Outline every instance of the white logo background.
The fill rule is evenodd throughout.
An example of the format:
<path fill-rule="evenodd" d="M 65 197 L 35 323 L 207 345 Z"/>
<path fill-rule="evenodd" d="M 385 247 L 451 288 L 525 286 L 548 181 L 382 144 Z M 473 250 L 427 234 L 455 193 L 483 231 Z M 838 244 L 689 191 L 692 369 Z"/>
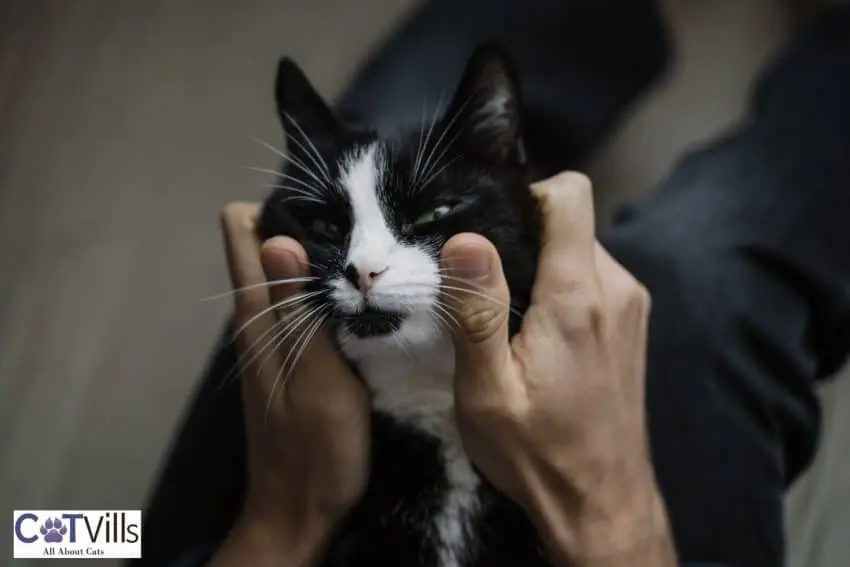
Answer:
<path fill-rule="evenodd" d="M 68 559 L 73 558 L 141 558 L 142 519 L 140 510 L 17 510 L 13 512 L 12 533 L 14 558 Z"/>

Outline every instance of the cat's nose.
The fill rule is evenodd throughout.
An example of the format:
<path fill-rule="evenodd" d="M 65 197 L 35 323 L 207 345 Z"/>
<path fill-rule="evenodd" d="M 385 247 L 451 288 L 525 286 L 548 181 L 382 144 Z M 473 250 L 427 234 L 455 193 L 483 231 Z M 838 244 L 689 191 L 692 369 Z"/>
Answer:
<path fill-rule="evenodd" d="M 358 267 L 350 263 L 345 270 L 345 276 L 353 285 L 363 293 L 368 292 L 375 284 L 379 277 L 387 271 L 387 267 L 385 266 L 379 269 Z"/>

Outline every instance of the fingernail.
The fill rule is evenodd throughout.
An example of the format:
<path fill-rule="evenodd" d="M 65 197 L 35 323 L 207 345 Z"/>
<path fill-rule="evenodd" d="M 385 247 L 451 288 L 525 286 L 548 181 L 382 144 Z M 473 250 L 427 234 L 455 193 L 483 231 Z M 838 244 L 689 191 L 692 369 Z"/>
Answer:
<path fill-rule="evenodd" d="M 486 279 L 489 275 L 491 271 L 491 261 L 490 254 L 483 250 L 471 248 L 467 248 L 452 254 L 446 258 L 446 263 L 451 275 L 472 281 L 480 281 Z"/>

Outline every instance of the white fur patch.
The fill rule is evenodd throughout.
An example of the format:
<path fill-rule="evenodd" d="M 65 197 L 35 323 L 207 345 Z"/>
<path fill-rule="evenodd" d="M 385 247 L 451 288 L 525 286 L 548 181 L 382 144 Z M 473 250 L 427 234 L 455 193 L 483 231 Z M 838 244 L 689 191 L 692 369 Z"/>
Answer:
<path fill-rule="evenodd" d="M 373 403 L 375 408 L 440 439 L 446 477 L 449 486 L 442 509 L 435 519 L 433 527 L 441 542 L 439 567 L 457 567 L 465 554 L 470 521 L 478 511 L 477 489 L 480 481 L 464 452 L 454 419 L 453 396 L 453 370 L 454 354 L 450 339 L 444 342 L 429 349 L 403 353 L 386 344 L 364 355 L 358 360 L 360 371 L 374 393 Z M 364 340 L 377 346 L 374 342 L 384 340 L 380 337 Z"/>
<path fill-rule="evenodd" d="M 342 332 L 341 343 L 345 354 L 358 364 L 361 374 L 374 393 L 374 407 L 441 440 L 449 490 L 433 527 L 440 540 L 440 567 L 457 567 L 464 555 L 469 521 L 478 508 L 476 493 L 479 481 L 465 454 L 454 422 L 453 389 L 454 354 L 451 341 L 438 322 L 434 305 L 439 294 L 439 266 L 427 251 L 398 242 L 388 224 L 382 192 L 384 156 L 382 147 L 376 143 L 349 157 L 341 169 L 341 184 L 349 199 L 353 215 L 353 223 L 347 259 L 360 272 L 384 272 L 367 293 L 369 301 L 380 308 L 406 313 L 406 317 L 398 331 L 384 336 L 361 338 Z M 332 282 L 332 297 L 340 308 L 350 313 L 357 313 L 364 306 L 365 296 L 343 277 Z"/>

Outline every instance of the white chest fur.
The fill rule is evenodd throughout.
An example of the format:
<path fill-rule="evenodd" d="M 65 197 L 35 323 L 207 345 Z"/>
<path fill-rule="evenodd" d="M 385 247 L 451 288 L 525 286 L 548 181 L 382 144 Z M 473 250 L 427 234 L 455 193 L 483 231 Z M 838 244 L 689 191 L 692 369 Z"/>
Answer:
<path fill-rule="evenodd" d="M 360 371 L 374 393 L 373 403 L 375 408 L 440 439 L 445 470 L 449 488 L 442 509 L 436 518 L 433 526 L 441 542 L 440 567 L 457 567 L 465 552 L 469 523 L 479 507 L 476 492 L 479 481 L 464 452 L 454 419 L 453 396 L 453 353 L 449 344 L 437 350 L 421 356 L 399 353 L 395 356 L 384 356 L 367 357 L 359 362 Z"/>

